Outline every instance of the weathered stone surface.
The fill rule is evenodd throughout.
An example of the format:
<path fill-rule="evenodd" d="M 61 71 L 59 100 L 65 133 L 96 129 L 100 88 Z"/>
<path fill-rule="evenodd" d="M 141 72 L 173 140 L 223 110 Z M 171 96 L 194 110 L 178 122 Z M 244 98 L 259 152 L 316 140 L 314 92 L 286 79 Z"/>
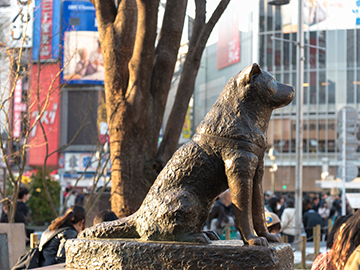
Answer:
<path fill-rule="evenodd" d="M 129 239 L 73 239 L 66 242 L 66 264 L 67 268 L 76 269 L 157 269 L 161 270 L 166 269 L 209 269 L 213 270 L 220 269 L 255 269 L 260 270 L 277 269 L 281 269 L 285 270 L 294 269 L 294 257 L 292 249 L 289 244 L 273 243 L 267 247 L 261 246 L 244 246 L 242 241 L 238 240 L 222 241 L 212 241 L 211 244 L 198 244 L 171 242 L 132 241 Z"/>
<path fill-rule="evenodd" d="M 0 223 L 0 234 L 7 236 L 1 239 L 7 239 L 6 243 L 0 243 L 5 251 L 0 254 L 6 254 L 9 256 L 6 258 L 2 258 L 0 255 L 0 269 L 5 269 L 6 266 L 10 268 L 10 270 L 17 261 L 20 256 L 24 254 L 26 250 L 25 236 L 25 227 L 23 223 Z"/>

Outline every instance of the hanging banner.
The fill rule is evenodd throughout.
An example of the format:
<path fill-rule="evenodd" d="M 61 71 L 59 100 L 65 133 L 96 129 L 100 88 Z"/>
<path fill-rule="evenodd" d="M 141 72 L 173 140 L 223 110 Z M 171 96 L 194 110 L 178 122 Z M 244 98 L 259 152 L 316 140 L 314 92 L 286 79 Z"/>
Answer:
<path fill-rule="evenodd" d="M 33 60 L 35 61 L 39 59 L 43 60 L 54 59 L 59 59 L 59 51 L 61 34 L 60 30 L 61 12 L 61 0 L 35 0 L 35 6 L 36 6 L 34 14 L 34 30 L 33 53 Z"/>
<path fill-rule="evenodd" d="M 238 62 L 240 61 L 240 42 L 239 19 L 239 10 L 237 2 L 230 2 L 228 9 L 231 10 L 230 14 L 225 17 L 223 15 L 219 21 L 219 37 L 217 45 L 217 62 L 216 60 L 218 70 Z"/>
<path fill-rule="evenodd" d="M 18 139 L 21 135 L 21 112 L 23 111 L 22 96 L 22 80 L 20 77 L 16 83 L 14 91 L 14 97 L 13 106 L 14 104 L 13 111 L 13 137 Z"/>
<path fill-rule="evenodd" d="M 48 103 L 39 121 L 41 122 L 44 127 L 46 139 L 38 122 L 30 133 L 29 144 L 29 166 L 43 166 L 44 161 L 46 154 L 46 146 L 48 146 L 49 153 L 51 153 L 59 148 L 59 119 L 60 105 L 59 107 L 60 99 L 60 77 L 56 78 L 51 90 L 50 87 L 56 75 L 60 70 L 59 64 L 44 64 L 40 65 L 33 65 L 31 75 L 32 82 L 30 99 L 31 109 L 31 127 L 39 115 L 38 108 L 39 103 L 43 105 L 49 91 L 51 92 Z M 47 163 L 48 166 L 58 166 L 58 153 L 55 153 L 48 158 Z M 38 90 L 40 94 L 40 101 L 37 101 L 36 96 Z M 40 84 L 36 85 L 39 80 Z M 38 80 L 38 77 L 40 73 L 40 77 Z"/>

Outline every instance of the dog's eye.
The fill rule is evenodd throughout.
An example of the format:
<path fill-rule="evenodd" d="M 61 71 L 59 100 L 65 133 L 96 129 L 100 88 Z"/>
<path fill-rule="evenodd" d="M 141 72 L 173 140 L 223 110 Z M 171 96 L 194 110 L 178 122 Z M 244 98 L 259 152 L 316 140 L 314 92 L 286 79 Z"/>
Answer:
<path fill-rule="evenodd" d="M 270 81 L 268 85 L 268 89 L 272 92 L 275 93 L 277 90 L 277 84 L 275 80 L 274 79 Z"/>

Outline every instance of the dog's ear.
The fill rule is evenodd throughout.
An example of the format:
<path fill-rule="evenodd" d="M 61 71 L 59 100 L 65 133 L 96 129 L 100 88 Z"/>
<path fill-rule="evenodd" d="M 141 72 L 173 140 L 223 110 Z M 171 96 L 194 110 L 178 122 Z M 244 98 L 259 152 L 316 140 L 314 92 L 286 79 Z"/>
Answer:
<path fill-rule="evenodd" d="M 250 83 L 253 78 L 254 80 L 254 78 L 262 73 L 260 66 L 256 63 L 253 64 L 247 67 L 241 72 L 239 74 L 237 78 L 236 79 L 238 85 L 245 85 Z"/>
<path fill-rule="evenodd" d="M 250 79 L 255 76 L 257 76 L 261 74 L 262 72 L 261 68 L 260 67 L 257 63 L 255 63 L 251 66 L 251 70 L 249 74 Z"/>

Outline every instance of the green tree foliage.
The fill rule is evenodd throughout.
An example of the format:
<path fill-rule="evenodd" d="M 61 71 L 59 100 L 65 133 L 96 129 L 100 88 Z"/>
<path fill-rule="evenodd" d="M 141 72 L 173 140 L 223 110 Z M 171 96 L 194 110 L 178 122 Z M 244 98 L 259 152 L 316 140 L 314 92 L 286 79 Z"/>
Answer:
<path fill-rule="evenodd" d="M 45 193 L 42 178 L 42 172 L 40 169 L 36 174 L 31 176 L 32 180 L 29 186 L 31 196 L 27 204 L 31 213 L 32 219 L 35 225 L 41 226 L 52 221 L 55 217 L 51 208 L 48 198 Z M 58 208 L 60 204 L 60 190 L 61 188 L 59 182 L 50 179 L 49 175 L 45 176 L 46 181 L 50 194 L 56 208 Z"/>

